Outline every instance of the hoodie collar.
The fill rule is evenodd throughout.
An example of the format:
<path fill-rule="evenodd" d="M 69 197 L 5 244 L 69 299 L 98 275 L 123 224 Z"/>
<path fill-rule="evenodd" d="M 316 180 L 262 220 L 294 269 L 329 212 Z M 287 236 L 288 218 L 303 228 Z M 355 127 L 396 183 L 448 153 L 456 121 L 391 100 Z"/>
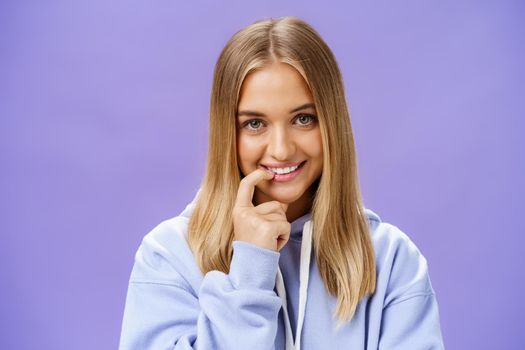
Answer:
<path fill-rule="evenodd" d="M 291 223 L 291 229 L 290 238 L 293 239 L 300 241 L 302 240 L 302 233 L 304 224 L 308 221 L 311 220 L 311 211 L 310 211 L 298 218 Z"/>

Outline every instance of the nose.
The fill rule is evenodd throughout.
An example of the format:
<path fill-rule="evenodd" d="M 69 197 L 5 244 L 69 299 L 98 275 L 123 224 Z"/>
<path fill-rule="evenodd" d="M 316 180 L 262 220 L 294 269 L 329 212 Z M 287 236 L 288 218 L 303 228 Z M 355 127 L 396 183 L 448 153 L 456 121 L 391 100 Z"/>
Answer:
<path fill-rule="evenodd" d="M 268 149 L 269 154 L 276 160 L 281 161 L 286 161 L 291 159 L 296 150 L 295 142 L 291 136 L 285 128 L 280 127 L 276 127 L 271 134 Z"/>

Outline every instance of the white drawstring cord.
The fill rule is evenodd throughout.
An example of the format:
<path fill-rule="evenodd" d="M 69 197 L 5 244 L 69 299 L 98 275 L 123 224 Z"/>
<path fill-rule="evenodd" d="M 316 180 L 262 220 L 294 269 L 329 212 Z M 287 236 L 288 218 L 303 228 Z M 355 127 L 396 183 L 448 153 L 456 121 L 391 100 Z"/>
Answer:
<path fill-rule="evenodd" d="M 311 220 L 308 220 L 303 227 L 303 235 L 301 244 L 300 265 L 299 288 L 299 307 L 295 343 L 294 342 L 287 306 L 286 291 L 282 274 L 280 268 L 278 268 L 276 282 L 277 292 L 281 299 L 282 303 L 285 326 L 286 350 L 300 350 L 302 329 L 304 321 L 307 296 L 307 292 L 309 277 L 310 262 L 312 246 L 313 226 Z"/>

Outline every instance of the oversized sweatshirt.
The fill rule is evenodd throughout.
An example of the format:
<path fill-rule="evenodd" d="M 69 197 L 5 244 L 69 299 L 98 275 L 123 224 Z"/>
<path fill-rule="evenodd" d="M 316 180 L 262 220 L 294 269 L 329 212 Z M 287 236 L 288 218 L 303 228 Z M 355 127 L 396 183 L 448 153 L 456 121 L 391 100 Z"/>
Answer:
<path fill-rule="evenodd" d="M 119 350 L 204 349 L 249 350 L 289 350 L 354 349 L 429 350 L 444 349 L 440 325 L 437 299 L 430 280 L 427 261 L 411 239 L 397 227 L 382 221 L 378 215 L 367 207 L 366 212 L 376 258 L 376 291 L 361 300 L 351 321 L 336 329 L 337 319 L 333 317 L 337 301 L 325 288 L 312 250 L 306 253 L 303 237 L 306 229 L 311 227 L 311 212 L 291 222 L 291 235 L 286 245 L 278 252 L 243 241 L 233 241 L 233 256 L 228 274 L 214 270 L 203 275 L 187 242 L 188 222 L 194 206 L 195 199 L 179 215 L 162 222 L 145 235 L 136 253 L 127 291 L 120 340 Z"/>

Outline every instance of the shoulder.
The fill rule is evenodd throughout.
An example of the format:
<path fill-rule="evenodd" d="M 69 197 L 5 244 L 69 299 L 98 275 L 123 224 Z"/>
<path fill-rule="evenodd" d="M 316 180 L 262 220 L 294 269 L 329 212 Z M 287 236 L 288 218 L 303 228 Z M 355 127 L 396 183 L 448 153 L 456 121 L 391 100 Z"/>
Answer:
<path fill-rule="evenodd" d="M 193 279 L 201 276 L 193 254 L 187 242 L 189 215 L 190 203 L 182 213 L 174 217 L 169 218 L 159 223 L 144 236 L 135 254 L 135 261 L 130 281 L 135 282 L 158 282 L 178 284 L 194 284 Z"/>
<path fill-rule="evenodd" d="M 401 301 L 401 299 L 419 295 L 435 294 L 434 293 L 429 277 L 427 260 L 419 249 L 409 236 L 398 227 L 390 223 L 382 221 L 378 215 L 370 209 L 366 209 L 367 216 L 369 219 L 371 238 L 374 246 L 376 257 L 377 281 L 377 288 L 385 297 L 385 306 L 393 302 Z"/>
<path fill-rule="evenodd" d="M 395 255 L 398 260 L 401 259 L 405 262 L 420 262 L 420 258 L 424 261 L 426 260 L 410 237 L 398 227 L 381 219 L 378 214 L 369 209 L 366 209 L 367 218 L 369 223 L 371 236 L 378 258 L 390 257 L 391 255 Z M 404 260 L 409 259 L 409 261 Z"/>
<path fill-rule="evenodd" d="M 163 260 L 167 260 L 167 262 L 171 262 L 178 258 L 186 253 L 186 249 L 190 249 L 187 243 L 187 237 L 188 219 L 181 216 L 176 216 L 165 220 L 157 225 L 144 236 L 138 250 L 138 253 L 143 256 L 149 258 L 151 263 L 159 263 Z"/>

